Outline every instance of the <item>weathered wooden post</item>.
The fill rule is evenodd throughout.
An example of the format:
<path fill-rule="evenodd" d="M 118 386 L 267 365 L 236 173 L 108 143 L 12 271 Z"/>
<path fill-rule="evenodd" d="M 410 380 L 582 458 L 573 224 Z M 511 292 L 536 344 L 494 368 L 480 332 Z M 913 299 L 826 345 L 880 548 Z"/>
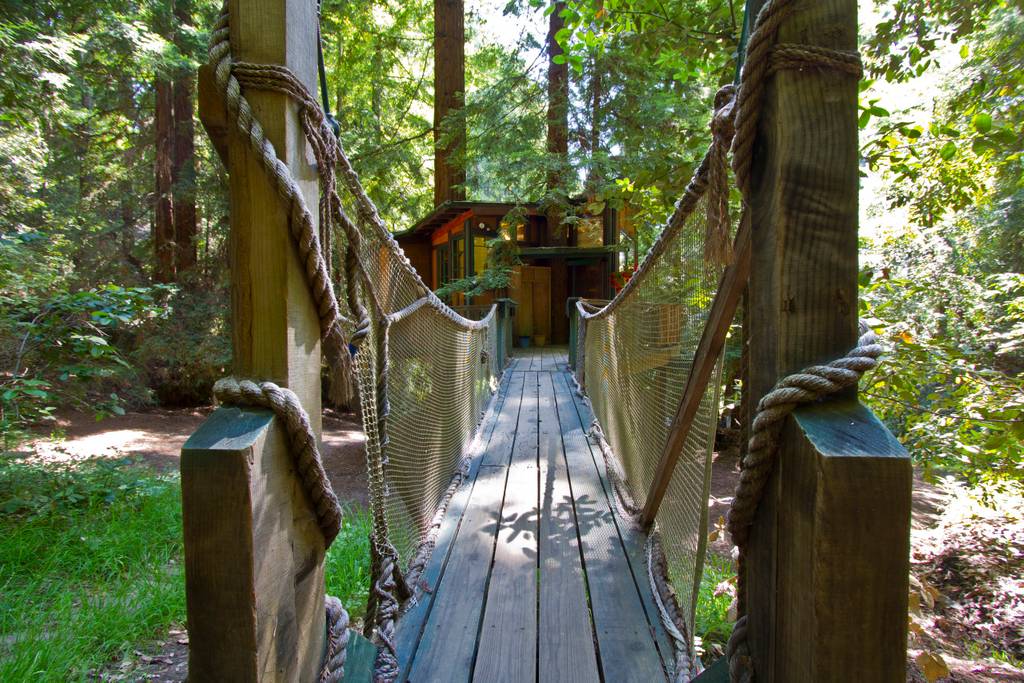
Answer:
<path fill-rule="evenodd" d="M 282 428 L 268 411 L 221 408 L 185 443 L 181 461 L 191 681 L 316 681 L 325 650 L 324 541 L 287 451 Z M 230 172 L 233 363 L 236 377 L 275 381 L 297 393 L 318 434 L 320 427 L 320 344 L 317 318 L 289 232 L 285 208 L 270 181 L 228 117 L 209 68 L 201 71 L 200 114 Z M 229 0 L 231 47 L 236 61 L 286 65 L 315 93 L 317 24 L 316 4 L 310 0 Z M 310 165 L 294 105 L 277 93 L 249 91 L 247 96 L 268 137 L 301 185 L 308 206 L 317 206 L 316 173 Z"/>
<path fill-rule="evenodd" d="M 749 641 L 758 682 L 905 681 L 911 464 L 905 451 L 853 392 L 795 412 L 782 432 L 783 444 L 754 525 L 747 562 Z M 755 398 L 769 392 L 776 380 L 803 367 L 841 357 L 857 342 L 858 201 L 857 79 L 823 68 L 780 69 L 768 84 L 753 167 L 753 258 L 749 290 L 751 394 Z M 850 52 L 857 48 L 857 0 L 799 0 L 780 28 L 777 42 L 817 45 Z"/>

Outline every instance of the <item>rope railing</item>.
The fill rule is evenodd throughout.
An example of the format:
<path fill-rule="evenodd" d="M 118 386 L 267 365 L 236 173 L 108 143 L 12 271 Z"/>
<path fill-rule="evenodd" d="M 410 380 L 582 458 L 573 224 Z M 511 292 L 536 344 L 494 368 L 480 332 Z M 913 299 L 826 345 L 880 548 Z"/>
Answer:
<path fill-rule="evenodd" d="M 721 351 L 749 272 L 751 227 L 748 210 L 753 155 L 767 79 L 781 69 L 827 69 L 855 76 L 860 74 L 859 54 L 805 45 L 775 44 L 778 27 L 792 10 L 792 0 L 770 0 L 763 5 L 749 31 L 737 89 L 727 86 L 716 95 L 711 146 L 665 225 L 632 278 L 611 302 L 599 307 L 579 300 L 576 363 L 577 378 L 595 410 L 604 453 L 619 462 L 608 471 L 622 471 L 622 487 L 645 525 L 656 522 L 663 547 L 667 574 L 675 586 L 690 589 L 679 597 L 687 609 L 677 610 L 678 632 L 688 634 L 684 661 L 692 661 L 692 624 L 706 540 L 706 502 L 717 409 Z M 762 455 L 743 490 L 735 516 L 737 534 L 746 534 L 759 494 L 754 473 L 763 473 L 772 459 Z M 734 243 L 730 239 L 727 181 L 729 150 L 734 177 L 744 199 L 744 213 Z M 732 680 L 741 676 L 746 623 L 739 622 L 729 651 L 737 653 Z M 783 381 L 801 381 L 801 374 Z"/>
<path fill-rule="evenodd" d="M 287 212 L 289 227 L 319 319 L 321 338 L 333 372 L 343 372 L 352 360 L 348 344 L 356 346 L 355 369 L 365 430 L 374 559 L 368 623 L 379 650 L 375 679 L 392 681 L 398 674 L 394 641 L 395 623 L 402 601 L 411 595 L 403 568 L 417 573 L 433 542 L 438 515 L 459 481 L 474 432 L 500 372 L 495 309 L 477 321 L 464 317 L 441 301 L 426 285 L 401 250 L 363 188 L 321 107 L 302 81 L 284 66 L 239 62 L 232 57 L 228 8 L 226 4 L 211 32 L 210 61 L 231 122 L 260 163 Z M 309 420 L 294 394 L 269 382 L 259 384 L 244 379 L 220 382 L 217 393 L 224 403 L 268 407 L 287 424 L 291 450 L 328 545 L 338 533 L 341 511 L 325 474 Z M 249 89 L 280 93 L 296 103 L 302 131 L 315 159 L 320 185 L 318 221 L 306 204 L 296 180 L 267 137 L 244 93 Z M 346 615 L 338 602 L 329 600 L 326 609 L 330 628 L 323 680 L 337 680 L 343 660 Z M 345 303 L 350 315 L 343 315 L 333 287 L 330 267 L 334 242 L 343 254 Z M 337 189 L 337 174 L 353 200 L 356 221 L 347 216 Z"/>

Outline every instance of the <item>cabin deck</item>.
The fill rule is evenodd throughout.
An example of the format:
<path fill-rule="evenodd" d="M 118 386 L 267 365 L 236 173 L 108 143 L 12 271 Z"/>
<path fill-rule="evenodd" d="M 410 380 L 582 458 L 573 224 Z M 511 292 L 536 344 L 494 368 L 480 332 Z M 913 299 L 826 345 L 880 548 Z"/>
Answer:
<path fill-rule="evenodd" d="M 672 660 L 671 646 L 661 627 L 646 576 L 643 534 L 624 522 L 614 504 L 601 453 L 586 436 L 593 415 L 572 389 L 565 349 L 541 348 L 522 351 L 510 359 L 498 392 L 479 429 L 483 453 L 474 459 L 468 481 L 457 491 L 450 504 L 435 551 L 422 577 L 428 588 L 423 597 L 401 620 L 396 637 L 403 679 L 417 682 L 502 681 L 612 682 L 665 680 L 666 664 Z"/>

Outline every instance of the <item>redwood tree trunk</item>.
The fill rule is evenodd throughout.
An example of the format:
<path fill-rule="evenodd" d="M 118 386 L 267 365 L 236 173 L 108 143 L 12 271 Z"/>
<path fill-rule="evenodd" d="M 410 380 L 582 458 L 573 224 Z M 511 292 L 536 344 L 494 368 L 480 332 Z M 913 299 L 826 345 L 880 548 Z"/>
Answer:
<path fill-rule="evenodd" d="M 463 0 L 434 0 L 434 53 L 435 59 L 434 76 L 435 96 L 434 119 L 435 163 L 435 183 L 434 200 L 435 206 L 450 200 L 457 201 L 466 199 L 464 186 L 466 178 L 463 162 L 459 157 L 465 154 L 466 134 L 465 119 L 460 116 L 444 121 L 452 113 L 457 112 L 463 107 L 465 87 L 465 63 L 464 50 L 465 40 Z"/>
<path fill-rule="evenodd" d="M 176 74 L 172 87 L 173 103 L 173 152 L 172 161 L 173 215 L 176 277 L 180 279 L 183 274 L 193 269 L 197 259 L 197 219 L 195 186 L 196 168 L 194 138 L 195 134 L 193 114 L 193 90 L 194 80 L 191 70 L 183 69 Z M 176 0 L 174 13 L 177 21 L 176 41 L 180 50 L 187 55 L 187 46 L 183 44 L 180 28 L 192 24 L 191 0 Z"/>
<path fill-rule="evenodd" d="M 154 279 L 159 282 L 171 282 L 175 280 L 174 265 L 174 233 L 172 199 L 173 117 L 172 88 L 171 81 L 158 77 L 155 83 L 155 173 L 154 232 L 153 236 L 154 252 Z"/>
<path fill-rule="evenodd" d="M 600 152 L 601 112 L 601 107 L 603 95 L 603 78 L 601 61 L 595 52 L 591 66 L 591 127 L 589 140 L 591 164 L 587 181 L 590 190 L 596 192 L 602 180 Z M 603 10 L 603 0 L 598 0 L 597 7 L 599 11 Z"/>
<path fill-rule="evenodd" d="M 564 26 L 564 20 L 561 15 L 565 8 L 565 2 L 554 2 L 554 9 L 549 19 L 549 29 L 546 41 L 546 48 L 548 56 L 548 84 L 547 147 L 550 165 L 547 176 L 547 187 L 549 194 L 566 192 L 566 187 L 568 160 L 568 109 L 569 91 L 568 68 L 566 63 L 556 63 L 556 58 L 562 55 L 563 51 L 556 39 L 556 35 Z M 553 244 L 562 245 L 566 243 L 566 231 L 562 223 L 564 211 L 556 207 L 559 202 L 554 202 L 548 216 L 549 233 Z"/>

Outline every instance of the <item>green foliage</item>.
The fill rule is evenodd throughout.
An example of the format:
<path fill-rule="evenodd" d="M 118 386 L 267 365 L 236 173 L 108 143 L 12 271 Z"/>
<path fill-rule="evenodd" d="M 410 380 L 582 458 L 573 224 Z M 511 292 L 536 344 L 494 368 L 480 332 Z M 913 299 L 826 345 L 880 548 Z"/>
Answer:
<path fill-rule="evenodd" d="M 733 623 L 729 616 L 729 609 L 735 594 L 734 584 L 736 575 L 731 561 L 727 558 L 709 553 L 706 557 L 698 595 L 695 619 L 695 635 L 699 642 L 698 651 L 704 653 L 705 664 L 715 658 L 712 653 L 721 654 L 732 632 Z"/>
<path fill-rule="evenodd" d="M 512 283 L 512 276 L 513 268 L 520 263 L 518 255 L 518 247 L 515 241 L 502 237 L 486 241 L 488 252 L 488 260 L 486 268 L 479 274 L 448 282 L 437 290 L 438 297 L 448 298 L 453 293 L 460 292 L 468 297 L 472 297 L 510 287 Z"/>
<path fill-rule="evenodd" d="M 432 96 L 432 4 L 423 0 L 404 2 L 393 0 L 375 3 L 325 0 L 322 5 L 322 28 L 326 63 L 336 116 L 341 126 L 341 142 L 357 170 L 369 195 L 381 209 L 383 218 L 394 231 L 410 225 L 432 208 L 431 174 L 424 163 L 433 156 Z"/>
<path fill-rule="evenodd" d="M 863 383 L 866 398 L 924 466 L 954 471 L 987 488 L 1024 482 L 1024 245 L 1024 167 L 1020 151 L 1024 146 L 1024 79 L 1018 65 L 1024 61 L 1024 9 L 1017 4 L 992 1 L 969 7 L 958 3 L 899 0 L 887 4 L 886 14 L 868 44 L 872 72 L 894 82 L 926 83 L 958 44 L 960 65 L 946 68 L 947 85 L 935 98 L 930 112 L 914 108 L 891 113 L 880 105 L 874 82 L 865 84 L 861 124 L 869 135 L 863 149 L 867 166 L 888 184 L 879 202 L 885 218 L 905 217 L 905 224 L 888 224 L 868 244 L 870 265 L 862 274 L 862 314 L 883 327 L 893 357 Z"/>
<path fill-rule="evenodd" d="M 127 288 L 114 285 L 76 292 L 57 292 L 44 297 L 28 291 L 16 298 L 0 289 L 0 359 L 4 373 L 0 378 L 0 426 L 6 439 L 15 438 L 22 428 L 51 416 L 58 404 L 96 411 L 97 416 L 123 413 L 126 401 L 137 403 L 147 399 L 144 387 L 139 387 L 135 370 L 112 340 L 127 336 L 147 319 L 164 315 L 160 301 L 171 291 L 165 286 Z"/>
<path fill-rule="evenodd" d="M 945 290 L 936 292 L 934 281 L 881 276 L 877 280 L 865 272 L 862 290 L 863 313 L 884 326 L 892 355 L 862 383 L 864 396 L 922 465 L 947 469 L 962 473 L 971 484 L 996 485 L 1007 481 L 1024 482 L 1024 377 L 1020 372 L 1024 365 L 1024 276 L 993 276 L 981 281 L 971 276 L 952 277 L 944 272 Z"/>
<path fill-rule="evenodd" d="M 4 454 L 0 456 L 0 582 L 5 600 L 0 600 L 0 681 L 92 679 L 111 662 L 131 654 L 140 642 L 162 636 L 170 626 L 185 623 L 185 603 L 182 555 L 180 489 L 177 475 L 154 472 L 136 461 L 99 459 L 76 463 L 45 463 Z M 340 598 L 354 619 L 362 617 L 369 588 L 369 549 L 370 517 L 364 509 L 346 509 L 339 537 L 328 551 L 326 561 L 327 591 Z"/>
<path fill-rule="evenodd" d="M 225 374 L 232 358 L 230 334 L 223 291 L 210 291 L 196 291 L 178 290 L 169 298 L 161 315 L 150 317 L 133 338 L 130 358 L 134 367 L 138 368 L 146 385 L 151 388 L 161 405 L 208 405 L 211 401 L 213 384 Z"/>
<path fill-rule="evenodd" d="M 126 461 L 93 461 L 72 465 L 20 462 L 6 455 L 0 457 L 0 583 L 5 597 L 0 603 L 0 680 L 84 680 L 89 672 L 130 651 L 138 641 L 155 637 L 172 624 L 184 622 L 185 610 L 181 552 L 179 487 L 175 476 L 155 474 Z"/>
<path fill-rule="evenodd" d="M 326 586 L 327 593 L 339 598 L 353 620 L 364 618 L 370 585 L 370 535 L 372 531 L 372 521 L 368 511 L 357 507 L 349 507 L 344 511 L 342 525 L 339 534 L 327 552 L 325 568 Z"/>

